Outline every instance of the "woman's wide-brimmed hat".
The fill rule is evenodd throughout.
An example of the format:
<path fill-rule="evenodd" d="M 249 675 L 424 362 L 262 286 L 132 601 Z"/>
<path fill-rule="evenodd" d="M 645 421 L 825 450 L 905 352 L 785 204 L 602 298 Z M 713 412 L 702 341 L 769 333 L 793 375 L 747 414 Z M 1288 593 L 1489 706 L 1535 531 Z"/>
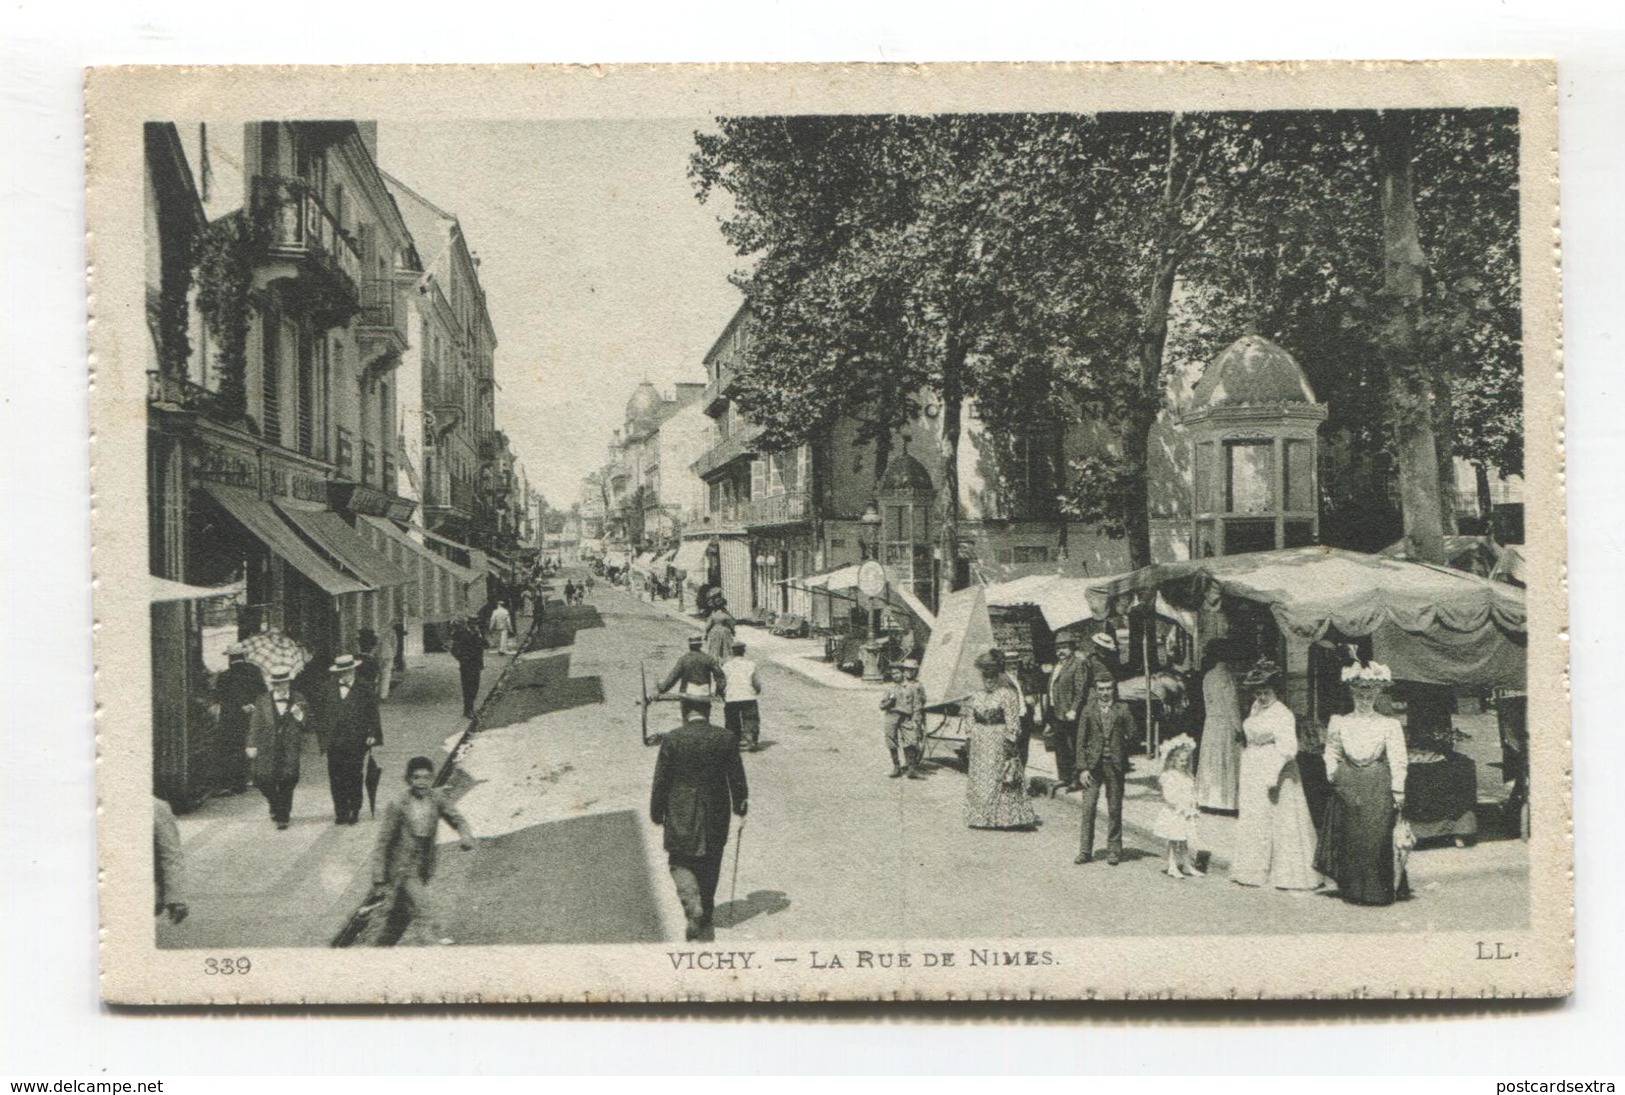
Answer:
<path fill-rule="evenodd" d="M 1266 658 L 1260 658 L 1247 673 L 1243 681 L 1244 687 L 1257 688 L 1278 683 L 1282 675 L 1282 670 L 1273 660 Z"/>
<path fill-rule="evenodd" d="M 975 657 L 973 664 L 978 671 L 983 673 L 1002 672 L 1006 666 L 1003 653 L 996 649 L 991 649 Z"/>
<path fill-rule="evenodd" d="M 1385 688 L 1391 685 L 1393 681 L 1392 673 L 1389 667 L 1379 662 L 1372 661 L 1362 664 L 1357 663 L 1346 667 L 1341 671 L 1341 680 L 1352 687 L 1372 687 Z"/>
<path fill-rule="evenodd" d="M 1165 761 L 1177 751 L 1181 749 L 1196 749 L 1197 742 L 1188 734 L 1182 733 L 1163 742 L 1158 751 L 1159 758 Z"/>

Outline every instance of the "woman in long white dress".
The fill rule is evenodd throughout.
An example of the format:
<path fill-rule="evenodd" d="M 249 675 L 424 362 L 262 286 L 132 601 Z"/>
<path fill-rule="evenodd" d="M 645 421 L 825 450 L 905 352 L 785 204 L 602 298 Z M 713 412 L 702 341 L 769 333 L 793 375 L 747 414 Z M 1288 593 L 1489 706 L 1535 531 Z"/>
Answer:
<path fill-rule="evenodd" d="M 1294 712 L 1277 696 L 1281 673 L 1274 662 L 1261 658 L 1242 683 L 1254 696 L 1250 712 L 1243 725 L 1245 744 L 1241 758 L 1238 803 L 1239 814 L 1230 872 L 1232 881 L 1248 886 L 1265 886 L 1292 891 L 1312 891 L 1324 883 L 1314 866 L 1316 835 L 1304 795 L 1297 760 L 1298 742 Z"/>

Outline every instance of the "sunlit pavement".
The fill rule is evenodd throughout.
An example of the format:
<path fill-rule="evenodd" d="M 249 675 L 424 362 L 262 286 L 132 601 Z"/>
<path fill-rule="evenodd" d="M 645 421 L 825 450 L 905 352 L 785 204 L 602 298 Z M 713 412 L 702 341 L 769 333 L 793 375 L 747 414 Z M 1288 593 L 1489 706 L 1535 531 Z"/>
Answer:
<path fill-rule="evenodd" d="M 1472 930 L 1522 925 L 1526 919 L 1526 846 L 1514 840 L 1417 851 L 1410 867 L 1417 898 L 1385 909 L 1356 908 L 1324 895 L 1293 895 L 1237 887 L 1224 876 L 1232 820 L 1208 816 L 1202 824 L 1216 867 L 1208 877 L 1177 882 L 1160 874 L 1162 845 L 1148 834 L 1157 799 L 1148 773 L 1131 776 L 1126 861 L 1075 866 L 1079 813 L 1075 797 L 1036 801 L 1042 824 L 1036 833 L 972 831 L 962 824 L 964 777 L 953 765 L 952 744 L 937 744 L 926 781 L 891 780 L 873 691 L 829 688 L 771 663 L 763 663 L 763 750 L 746 756 L 752 808 L 742 837 L 731 840 L 718 895 L 718 946 L 773 940 L 897 940 L 1006 936 Z M 639 665 L 646 666 L 652 687 L 682 650 L 692 628 L 663 610 L 600 584 L 587 607 L 554 609 L 545 647 L 522 656 L 489 706 L 457 776 L 461 807 L 482 839 L 474 854 L 447 849 L 439 882 L 450 933 L 461 943 L 628 942 L 681 939 L 682 916 L 666 871 L 659 830 L 648 822 L 648 791 L 656 753 L 640 739 Z M 660 703 L 649 712 L 653 732 L 675 725 L 676 707 Z M 1035 745 L 1034 772 L 1051 762 Z M 735 846 L 739 846 L 737 891 L 732 885 Z"/>

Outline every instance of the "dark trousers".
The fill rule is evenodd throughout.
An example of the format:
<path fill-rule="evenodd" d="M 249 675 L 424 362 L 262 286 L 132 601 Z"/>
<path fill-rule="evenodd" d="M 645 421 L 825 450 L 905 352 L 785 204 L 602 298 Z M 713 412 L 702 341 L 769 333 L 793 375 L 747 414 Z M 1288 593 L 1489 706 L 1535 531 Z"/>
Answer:
<path fill-rule="evenodd" d="M 724 703 L 725 728 L 732 734 L 735 744 L 755 745 L 759 742 L 760 726 L 759 704 L 756 700 L 741 701 Z"/>
<path fill-rule="evenodd" d="M 1103 761 L 1094 768 L 1092 784 L 1083 793 L 1080 853 L 1092 855 L 1098 799 L 1103 785 L 1107 799 L 1108 817 L 1107 826 L 1107 850 L 1122 853 L 1122 810 L 1125 782 L 1124 770 L 1110 762 Z"/>
<path fill-rule="evenodd" d="M 332 746 L 327 753 L 327 761 L 330 791 L 336 818 L 343 820 L 353 815 L 358 815 L 364 800 L 363 778 L 366 746 Z"/>
<path fill-rule="evenodd" d="M 720 850 L 713 856 L 691 856 L 669 853 L 668 857 L 669 869 L 690 926 L 696 928 L 709 927 L 714 909 L 714 898 L 721 872 L 722 854 Z"/>
<path fill-rule="evenodd" d="M 1060 719 L 1050 719 L 1051 737 L 1054 749 L 1058 781 L 1063 786 L 1072 784 L 1077 779 L 1075 748 L 1075 725 Z"/>
<path fill-rule="evenodd" d="M 294 790 L 298 782 L 298 776 L 287 779 L 262 782 L 258 786 L 269 806 L 272 820 L 279 823 L 285 823 L 289 821 Z"/>
<path fill-rule="evenodd" d="M 464 664 L 460 666 L 460 671 L 464 716 L 472 716 L 477 698 L 482 672 L 482 666 Z"/>

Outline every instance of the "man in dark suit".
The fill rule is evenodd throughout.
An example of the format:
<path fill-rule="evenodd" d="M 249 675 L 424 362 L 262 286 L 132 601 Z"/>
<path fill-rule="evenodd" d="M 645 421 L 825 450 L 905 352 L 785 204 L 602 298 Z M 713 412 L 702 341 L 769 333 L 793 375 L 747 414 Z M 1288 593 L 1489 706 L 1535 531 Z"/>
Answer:
<path fill-rule="evenodd" d="M 235 792 L 245 790 L 249 784 L 249 768 L 245 755 L 249 722 L 255 703 L 267 690 L 261 670 L 246 661 L 242 642 L 227 648 L 228 665 L 215 684 L 215 700 L 219 710 L 219 731 L 223 750 L 222 781 L 226 789 Z"/>
<path fill-rule="evenodd" d="M 1068 791 L 1082 790 L 1078 780 L 1075 745 L 1079 717 L 1090 695 L 1096 672 L 1096 663 L 1080 654 L 1076 636 L 1064 633 L 1056 637 L 1057 662 L 1049 680 L 1047 711 L 1049 726 L 1049 738 L 1054 748 L 1058 781 L 1062 789 Z"/>
<path fill-rule="evenodd" d="M 712 942 L 714 899 L 731 822 L 728 811 L 745 818 L 748 793 L 742 757 L 728 730 L 711 724 L 702 713 L 690 712 L 682 726 L 666 735 L 661 743 L 650 800 L 650 820 L 664 827 L 664 844 L 671 874 L 687 919 L 686 940 Z"/>
<path fill-rule="evenodd" d="M 676 686 L 683 697 L 680 704 L 683 720 L 695 715 L 703 719 L 709 719 L 713 697 L 720 697 L 725 691 L 725 677 L 721 662 L 701 648 L 702 638 L 697 635 L 689 636 L 687 652 L 679 658 L 668 675 L 658 686 L 658 692 L 666 693 Z"/>
<path fill-rule="evenodd" d="M 1133 721 L 1127 705 L 1116 698 L 1116 683 L 1111 677 L 1102 675 L 1094 681 L 1092 698 L 1087 702 L 1079 720 L 1076 750 L 1076 764 L 1083 791 L 1080 851 L 1074 862 L 1082 865 L 1092 861 L 1096 813 L 1101 786 L 1105 787 L 1108 807 L 1107 862 L 1115 867 L 1122 859 L 1122 810 L 1127 762 L 1127 744 L 1133 732 Z"/>
<path fill-rule="evenodd" d="M 368 749 L 381 742 L 382 734 L 376 692 L 358 679 L 359 659 L 347 654 L 337 658 L 330 668 L 330 677 L 317 725 L 318 736 L 327 753 L 329 782 L 336 824 L 357 824 L 363 800 L 364 766 Z"/>
<path fill-rule="evenodd" d="M 473 717 L 483 669 L 485 642 L 479 626 L 479 616 L 471 616 L 454 631 L 450 647 L 450 653 L 459 665 L 462 693 L 464 719 Z"/>
<path fill-rule="evenodd" d="M 302 730 L 309 713 L 303 697 L 293 689 L 294 674 L 289 666 L 277 666 L 267 675 L 269 691 L 257 698 L 251 715 L 245 752 L 249 759 L 252 778 L 267 802 L 272 820 L 280 831 L 288 828 L 294 791 L 299 779 Z"/>

